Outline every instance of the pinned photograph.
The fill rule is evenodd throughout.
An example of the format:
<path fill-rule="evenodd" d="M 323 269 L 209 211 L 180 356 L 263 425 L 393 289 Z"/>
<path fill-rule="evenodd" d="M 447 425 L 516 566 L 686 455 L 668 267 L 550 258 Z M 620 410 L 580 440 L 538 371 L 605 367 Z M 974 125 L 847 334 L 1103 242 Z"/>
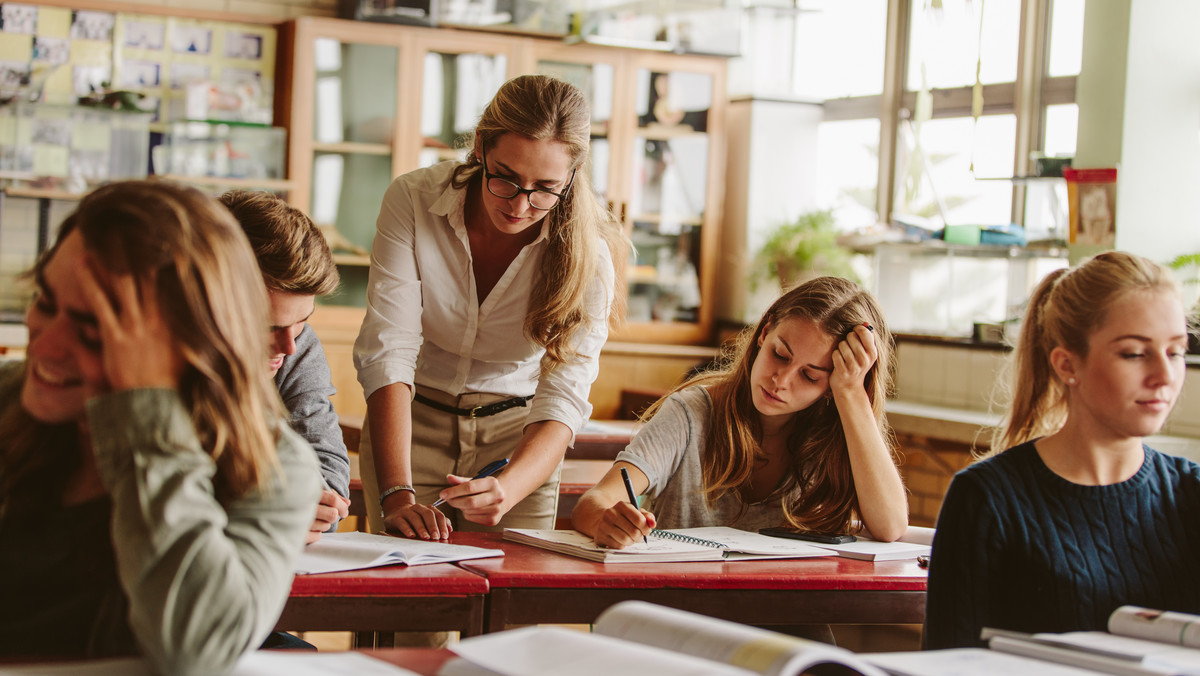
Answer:
<path fill-rule="evenodd" d="M 41 62 L 51 64 L 63 64 L 69 60 L 70 52 L 69 40 L 65 38 L 56 38 L 34 37 L 32 60 L 36 62 Z"/>
<path fill-rule="evenodd" d="M 31 35 L 36 33 L 37 17 L 37 6 L 5 3 L 0 6 L 0 30 L 6 33 L 27 34 Z"/>
<path fill-rule="evenodd" d="M 225 58 L 233 59 L 261 60 L 263 50 L 263 36 L 258 34 L 235 31 L 226 31 L 225 36 L 225 43 L 224 54 Z"/>
<path fill-rule="evenodd" d="M 111 81 L 111 68 L 107 66 L 74 66 L 72 74 L 73 91 L 76 96 L 86 96 L 104 89 L 104 83 Z"/>
<path fill-rule="evenodd" d="M 158 22 L 132 20 L 125 22 L 124 39 L 124 47 L 132 49 L 142 49 L 160 51 L 164 48 L 165 32 L 165 24 Z"/>
<path fill-rule="evenodd" d="M 100 41 L 110 41 L 115 21 L 115 14 L 107 12 L 87 11 L 80 10 L 72 12 L 72 22 L 69 34 L 71 38 L 78 39 Z"/>
<path fill-rule="evenodd" d="M 189 54 L 206 55 L 211 52 L 212 38 L 212 30 L 198 26 L 174 25 L 172 32 L 171 43 L 173 52 Z"/>
<path fill-rule="evenodd" d="M 173 63 L 170 67 L 169 85 L 171 89 L 182 89 L 194 82 L 206 81 L 210 79 L 210 67 L 206 64 L 180 63 Z"/>
<path fill-rule="evenodd" d="M 160 75 L 161 67 L 159 63 L 155 62 L 130 60 L 123 63 L 121 70 L 121 86 L 137 88 L 158 87 L 161 82 Z"/>

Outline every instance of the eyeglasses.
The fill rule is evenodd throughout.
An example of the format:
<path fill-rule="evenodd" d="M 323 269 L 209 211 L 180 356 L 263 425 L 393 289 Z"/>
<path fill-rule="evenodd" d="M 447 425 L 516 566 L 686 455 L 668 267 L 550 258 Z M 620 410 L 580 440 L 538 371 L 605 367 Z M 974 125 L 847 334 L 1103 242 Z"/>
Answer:
<path fill-rule="evenodd" d="M 488 191 L 495 196 L 502 199 L 511 199 L 523 194 L 528 196 L 529 203 L 532 208 L 545 211 L 552 209 L 559 203 L 560 199 L 565 198 L 573 183 L 577 169 L 573 170 L 571 177 L 565 189 L 560 193 L 538 188 L 530 189 L 523 188 L 509 180 L 495 175 L 487 170 L 486 148 L 482 148 L 482 162 L 485 181 Z"/>

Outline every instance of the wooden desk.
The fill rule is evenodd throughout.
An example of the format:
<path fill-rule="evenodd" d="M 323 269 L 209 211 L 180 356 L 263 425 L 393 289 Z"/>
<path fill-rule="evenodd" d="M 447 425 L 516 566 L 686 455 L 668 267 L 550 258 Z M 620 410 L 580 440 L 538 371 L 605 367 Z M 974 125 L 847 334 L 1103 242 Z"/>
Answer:
<path fill-rule="evenodd" d="M 414 672 L 422 676 L 437 676 L 445 662 L 455 657 L 454 653 L 444 648 L 395 648 L 391 649 L 362 651 L 365 655 Z"/>
<path fill-rule="evenodd" d="M 277 626 L 280 631 L 338 631 L 371 632 L 459 631 L 465 636 L 481 634 L 484 628 L 485 598 L 490 588 L 484 577 L 451 564 L 429 564 L 416 566 L 393 566 L 335 573 L 296 576 L 289 597 Z"/>
<path fill-rule="evenodd" d="M 592 623 L 603 610 L 622 600 L 638 599 L 747 624 L 914 624 L 923 622 L 927 573 L 912 560 L 874 563 L 835 557 L 762 561 L 625 564 L 606 565 L 501 540 L 499 533 L 452 533 L 451 543 L 503 549 L 505 557 L 460 562 L 461 567 L 487 577 L 489 588 L 485 631 L 498 631 L 511 624 L 564 623 Z"/>

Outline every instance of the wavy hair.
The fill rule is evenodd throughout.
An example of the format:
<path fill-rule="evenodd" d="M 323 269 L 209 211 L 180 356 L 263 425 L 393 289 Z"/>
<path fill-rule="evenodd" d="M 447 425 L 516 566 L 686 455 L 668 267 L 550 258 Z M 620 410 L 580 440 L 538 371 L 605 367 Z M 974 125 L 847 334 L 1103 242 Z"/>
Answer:
<path fill-rule="evenodd" d="M 755 459 L 761 454 L 761 418 L 753 403 L 750 380 L 752 367 L 760 352 L 759 340 L 769 328 L 789 319 L 810 319 L 837 342 L 865 321 L 873 326 L 879 357 L 863 380 L 880 431 L 895 461 L 896 453 L 884 411 L 886 398 L 891 391 L 895 344 L 876 300 L 871 294 L 853 282 L 839 277 L 823 276 L 801 284 L 781 296 L 768 309 L 753 330 L 744 331 L 730 349 L 725 350 L 717 366 L 691 378 L 673 391 L 704 385 L 711 395 L 713 411 L 707 432 L 708 443 L 701 460 L 705 498 L 710 504 L 731 492 L 739 493 L 749 487 Z M 858 515 L 858 501 L 851 472 L 845 435 L 835 401 L 819 401 L 796 413 L 787 444 L 790 456 L 787 474 L 770 498 L 780 500 L 787 521 L 797 528 L 827 532 L 845 532 L 853 528 Z M 649 418 L 660 408 L 665 396 L 649 408 L 644 417 Z"/>
<path fill-rule="evenodd" d="M 629 244 L 617 219 L 599 203 L 592 190 L 587 163 L 591 136 L 590 107 L 582 92 L 569 83 L 543 75 L 523 75 L 505 82 L 485 109 L 468 143 L 474 148 L 491 149 L 503 134 L 515 134 L 534 141 L 551 140 L 565 144 L 573 169 L 577 169 L 571 189 L 545 217 L 550 238 L 531 294 L 523 329 L 532 340 L 546 350 L 541 366 L 543 375 L 578 357 L 572 346 L 575 333 L 590 324 L 586 303 L 587 289 L 599 275 L 597 241 L 609 248 L 616 274 L 608 320 L 615 327 L 623 315 L 625 301 L 624 270 Z M 465 162 L 454 169 L 452 186 L 482 191 L 481 159 L 472 151 Z"/>
<path fill-rule="evenodd" d="M 33 273 L 43 270 L 68 234 L 79 230 L 87 251 L 113 273 L 128 273 L 139 279 L 154 278 L 158 304 L 173 340 L 178 344 L 187 363 L 179 388 L 180 397 L 191 418 L 201 445 L 217 464 L 216 493 L 221 500 L 236 498 L 264 484 L 277 462 L 275 451 L 280 423 L 287 415 L 266 369 L 268 310 L 267 294 L 248 240 L 231 214 L 217 202 L 197 190 L 165 181 L 128 181 L 106 185 L 85 196 L 60 229 L 54 245 L 38 260 Z M 5 443 L 3 488 L 32 483 L 21 479 L 70 474 L 61 466 L 47 468 L 33 457 L 35 450 L 47 448 L 47 440 L 73 441 L 58 457 L 78 456 L 79 438 L 63 426 L 34 424 L 19 438 Z M 18 407 L 18 412 L 0 422 L 0 434 L 33 419 Z"/>
<path fill-rule="evenodd" d="M 1081 357 L 1087 357 L 1089 338 L 1106 320 L 1109 307 L 1131 292 L 1164 290 L 1179 294 L 1178 282 L 1170 271 L 1161 265 L 1143 257 L 1121 251 L 1109 251 L 1095 256 L 1073 269 L 1060 269 L 1049 274 L 1038 284 L 1028 303 L 1017 344 L 1012 353 L 1009 364 L 1011 400 L 1001 425 L 993 434 L 990 455 L 1057 431 L 1066 422 L 1067 410 L 1066 389 L 1055 373 L 1050 361 L 1050 353 L 1057 347 L 1062 347 Z M 1195 316 L 1189 318 L 1189 325 L 1195 326 Z"/>
<path fill-rule="evenodd" d="M 318 296 L 330 294 L 338 289 L 339 273 L 327 242 L 319 227 L 303 212 L 270 192 L 235 190 L 222 194 L 218 199 L 234 216 L 242 227 L 251 245 L 268 289 L 293 294 Z"/>

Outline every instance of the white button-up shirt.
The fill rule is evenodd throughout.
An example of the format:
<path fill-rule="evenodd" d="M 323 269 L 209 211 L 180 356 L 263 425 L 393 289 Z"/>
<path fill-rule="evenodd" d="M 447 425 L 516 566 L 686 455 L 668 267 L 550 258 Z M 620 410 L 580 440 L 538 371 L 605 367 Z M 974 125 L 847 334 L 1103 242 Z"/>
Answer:
<path fill-rule="evenodd" d="M 534 395 L 526 424 L 547 420 L 560 421 L 576 433 L 592 412 L 587 396 L 598 373 L 598 357 L 608 334 L 607 316 L 612 302 L 614 269 L 608 247 L 601 240 L 596 244 L 600 275 L 587 289 L 588 326 L 581 326 L 574 340 L 579 360 L 559 365 L 549 376 L 539 379 L 539 366 L 546 350 L 529 339 L 524 328 L 530 294 L 539 272 L 548 234 L 544 218 L 538 238 L 522 249 L 481 305 L 478 299 L 464 214 L 466 192 L 450 185 L 454 161 L 398 176 L 384 194 L 371 256 L 366 315 L 354 348 L 354 363 L 366 397 L 387 384 L 402 383 L 426 387 L 457 395 L 465 393 L 491 393 L 510 396 Z"/>

